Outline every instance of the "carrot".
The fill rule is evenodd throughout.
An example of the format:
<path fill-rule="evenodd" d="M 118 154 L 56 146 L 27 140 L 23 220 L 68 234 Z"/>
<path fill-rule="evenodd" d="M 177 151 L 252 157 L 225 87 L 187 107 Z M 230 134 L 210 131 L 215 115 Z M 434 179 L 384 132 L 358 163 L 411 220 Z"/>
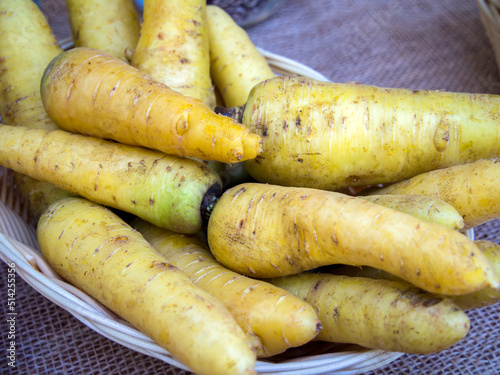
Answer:
<path fill-rule="evenodd" d="M 497 115 L 500 111 L 500 96 L 494 95 L 411 90 L 382 88 L 351 83 L 346 84 L 321 82 L 299 77 L 275 77 L 255 86 L 248 98 L 241 121 L 251 130 L 264 138 L 263 153 L 253 160 L 245 163 L 250 174 L 258 181 L 281 185 L 309 187 L 331 190 L 338 190 L 346 187 L 382 184 L 404 180 L 424 172 L 498 155 L 500 146 L 500 131 Z"/>
<path fill-rule="evenodd" d="M 216 173 L 200 162 L 138 147 L 124 145 L 91 137 L 60 131 L 49 131 L 0 125 L 0 164 L 37 179 L 50 182 L 64 189 L 96 202 L 134 214 L 157 225 L 183 233 L 194 233 L 202 229 L 204 220 L 221 191 L 221 182 Z"/>
<path fill-rule="evenodd" d="M 118 141 L 125 144 L 138 145 L 159 150 L 169 154 L 195 157 L 206 160 L 216 160 L 229 163 L 253 158 L 261 152 L 261 138 L 230 118 L 216 114 L 204 103 L 196 99 L 184 96 L 153 80 L 135 68 L 119 60 L 99 51 L 86 48 L 77 48 L 59 55 L 48 67 L 42 79 L 41 89 L 44 106 L 57 124 L 66 130 Z"/>
<path fill-rule="evenodd" d="M 0 5 L 0 115 L 2 121 L 6 124 L 53 130 L 59 128 L 48 115 L 41 100 L 40 89 L 40 81 L 45 68 L 55 56 L 62 52 L 56 39 L 45 17 L 38 7 L 30 0 L 1 0 Z M 15 186 L 24 200 L 30 217 L 37 221 L 41 214 L 50 203 L 70 194 L 49 183 L 35 180 L 18 173 L 14 174 Z"/>
<path fill-rule="evenodd" d="M 467 294 L 452 296 L 445 296 L 457 305 L 460 309 L 467 310 L 475 309 L 495 304 L 500 302 L 500 288 L 495 288 L 487 286 L 483 288 Z M 382 279 L 403 282 L 405 281 L 394 275 L 376 268 L 364 266 L 363 267 L 341 266 L 330 269 L 330 273 L 337 275 L 341 275 L 353 277 L 360 277 L 376 279 Z M 489 241 L 476 241 L 474 242 L 490 262 L 496 275 L 500 275 L 500 245 L 494 243 Z"/>
<path fill-rule="evenodd" d="M 193 371 L 199 374 L 255 374 L 254 368 L 256 357 L 243 332 L 222 304 L 192 283 L 188 276 L 162 258 L 144 238 L 109 210 L 80 198 L 68 198 L 55 203 L 41 217 L 37 231 L 37 238 L 44 257 L 61 276 L 99 301 L 150 337 Z"/>
<path fill-rule="evenodd" d="M 154 79 L 165 84 L 172 89 L 184 95 L 196 98 L 203 101 L 211 108 L 215 108 L 215 95 L 210 75 L 209 39 L 206 24 L 206 0 L 146 0 L 144 4 L 143 21 L 141 28 L 141 36 L 132 57 L 131 63 L 140 70 L 149 75 Z"/>
<path fill-rule="evenodd" d="M 483 159 L 473 162 L 423 173 L 401 182 L 382 188 L 372 189 L 366 194 L 410 194 L 430 196 L 447 202 L 457 209 L 464 220 L 464 228 L 469 229 L 500 217 L 500 157 L 488 159 Z"/>
<path fill-rule="evenodd" d="M 371 348 L 409 353 L 428 354 L 444 350 L 464 338 L 470 328 L 470 322 L 466 314 L 448 299 L 429 293 L 423 292 L 419 289 L 406 283 L 384 280 L 375 280 L 366 278 L 307 273 L 270 280 L 272 283 L 289 291 L 314 306 L 317 310 L 324 327 L 316 339 L 324 341 L 342 343 L 352 343 Z"/>
<path fill-rule="evenodd" d="M 207 18 L 209 37 L 211 75 L 223 98 L 225 105 L 229 107 L 244 105 L 253 86 L 275 75 L 267 62 L 250 39 L 246 31 L 237 24 L 228 13 L 218 6 L 207 5 Z"/>
<path fill-rule="evenodd" d="M 139 39 L 140 27 L 138 16 L 135 10 L 132 0 L 66 0 L 70 25 L 74 41 L 76 47 L 87 47 L 101 50 L 122 60 L 127 61 L 126 54 L 135 47 Z"/>
<path fill-rule="evenodd" d="M 221 301 L 232 314 L 244 331 L 256 335 L 262 343 L 261 351 L 257 353 L 259 357 L 267 357 L 284 352 L 288 348 L 302 345 L 314 338 L 321 329 L 321 324 L 312 306 L 291 294 L 266 282 L 245 277 L 222 266 L 213 257 L 205 245 L 198 237 L 179 234 L 159 228 L 141 220 L 136 220 L 131 223 L 156 250 L 172 264 L 190 276 L 194 283 Z"/>
<path fill-rule="evenodd" d="M 295 188 L 253 183 L 246 183 L 227 190 L 218 201 L 209 219 L 207 234 L 209 246 L 216 259 L 225 266 L 237 272 L 258 278 L 269 278 L 294 274 L 321 266 L 334 264 L 369 265 L 394 274 L 427 291 L 453 295 L 472 292 L 489 285 L 497 288 L 500 284 L 489 262 L 469 238 L 457 231 L 357 198 L 338 193 L 307 188 Z"/>
<path fill-rule="evenodd" d="M 411 215 L 426 221 L 446 226 L 452 229 L 459 230 L 464 227 L 464 222 L 462 217 L 453 206 L 446 202 L 436 198 L 419 195 L 396 195 L 389 194 L 385 195 L 357 196 L 368 201 L 388 207 Z"/>
<path fill-rule="evenodd" d="M 35 121 L 38 128 L 54 129 L 58 128 L 47 115 L 42 103 L 40 93 L 40 81 L 45 68 L 55 56 L 59 55 L 62 51 L 48 23 L 40 9 L 30 0 L 1 0 L 0 5 L 0 112 L 3 122 L 30 127 Z"/>

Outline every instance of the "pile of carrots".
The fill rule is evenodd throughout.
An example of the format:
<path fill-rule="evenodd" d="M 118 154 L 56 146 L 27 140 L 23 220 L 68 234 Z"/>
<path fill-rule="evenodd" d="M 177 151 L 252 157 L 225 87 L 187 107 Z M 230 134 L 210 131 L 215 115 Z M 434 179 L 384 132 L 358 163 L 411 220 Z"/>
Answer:
<path fill-rule="evenodd" d="M 370 348 L 421 354 L 434 353 L 454 345 L 467 334 L 470 324 L 466 311 L 500 302 L 500 244 L 469 239 L 463 231 L 500 217 L 500 150 L 500 96 L 381 88 L 351 83 L 321 82 L 298 76 L 276 76 L 247 35 L 224 10 L 200 0 L 145 0 L 142 25 L 130 0 L 96 1 L 66 0 L 75 47 L 63 52 L 41 11 L 29 0 L 0 0 L 0 164 L 15 171 L 15 182 L 37 224 L 38 242 L 44 257 L 60 275 L 145 333 L 197 374 L 254 374 L 256 358 L 268 358 L 315 340 L 357 344 Z M 244 180 L 230 188 L 223 183 L 220 173 L 236 166 L 245 171 Z M 221 115 L 225 106 L 233 116 Z"/>

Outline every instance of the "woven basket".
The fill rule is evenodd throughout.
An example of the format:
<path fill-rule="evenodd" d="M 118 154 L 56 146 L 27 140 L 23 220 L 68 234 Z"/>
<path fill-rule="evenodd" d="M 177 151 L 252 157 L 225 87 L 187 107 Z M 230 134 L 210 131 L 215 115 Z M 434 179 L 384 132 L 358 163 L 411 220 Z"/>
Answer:
<path fill-rule="evenodd" d="M 500 71 L 500 0 L 476 0 L 477 2 L 481 18 L 483 24 L 487 35 L 493 49 L 499 71 Z"/>
<path fill-rule="evenodd" d="M 9 170 L 0 166 L 0 258 L 7 264 L 14 263 L 17 273 L 30 285 L 49 300 L 66 310 L 82 323 L 111 340 L 138 352 L 157 358 L 181 369 L 190 370 L 171 356 L 167 351 L 156 344 L 149 338 L 118 317 L 88 295 L 62 280 L 53 270 L 43 258 L 37 246 L 35 230 L 28 222 L 28 216 L 20 198 L 13 187 L 13 176 Z M 354 345 L 322 345 L 316 343 L 284 355 L 272 361 L 257 361 L 256 370 L 261 374 L 280 374 L 284 375 L 305 374 L 358 374 L 380 368 L 399 358 L 404 353 L 398 353 L 367 349 Z M 328 79 L 316 71 L 293 60 L 259 49 L 277 74 L 300 75 L 319 80 L 328 81 Z M 71 48 L 73 42 L 69 39 L 61 42 L 61 46 L 65 49 Z M 473 239 L 473 232 L 468 230 L 467 235 Z"/>

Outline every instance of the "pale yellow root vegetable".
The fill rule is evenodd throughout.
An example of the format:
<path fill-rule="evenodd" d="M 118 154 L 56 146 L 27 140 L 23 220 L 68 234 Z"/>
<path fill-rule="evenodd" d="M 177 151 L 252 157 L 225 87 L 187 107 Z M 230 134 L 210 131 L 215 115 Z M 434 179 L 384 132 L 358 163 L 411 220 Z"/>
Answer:
<path fill-rule="evenodd" d="M 238 25 L 222 8 L 214 5 L 207 5 L 207 18 L 209 37 L 211 69 L 211 75 L 223 98 L 226 107 L 240 106 L 246 103 L 249 93 L 255 84 L 275 76 L 267 61 L 260 53 L 249 37 L 245 30 Z"/>
<path fill-rule="evenodd" d="M 44 257 L 61 276 L 99 301 L 147 335 L 197 374 L 255 374 L 254 368 L 256 357 L 244 333 L 224 306 L 210 295 L 194 285 L 187 275 L 167 262 L 143 237 L 110 211 L 103 207 L 80 198 L 68 198 L 51 205 L 41 218 L 37 230 L 37 238 Z"/>
<path fill-rule="evenodd" d="M 210 74 L 209 38 L 206 23 L 206 0 L 145 0 L 144 5 L 143 19 L 140 38 L 131 60 L 132 65 L 136 67 L 156 80 L 165 84 L 172 89 L 184 95 L 196 98 L 204 102 L 211 108 L 215 108 L 215 95 Z"/>
<path fill-rule="evenodd" d="M 59 128 L 48 115 L 43 105 L 40 94 L 40 81 L 46 66 L 62 51 L 48 23 L 40 9 L 30 0 L 0 0 L 0 117 L 3 123 L 7 124 L 52 130 Z M 29 216 L 36 222 L 44 210 L 52 202 L 71 194 L 56 187 L 49 183 L 35 180 L 26 176 L 15 173 L 15 185 L 26 203 Z"/>
<path fill-rule="evenodd" d="M 424 195 L 444 200 L 456 208 L 464 220 L 464 228 L 469 229 L 500 217 L 500 157 L 489 159 L 484 159 L 469 163 L 432 171 L 418 175 L 410 179 L 382 188 L 371 190 L 369 194 L 403 194 Z"/>
<path fill-rule="evenodd" d="M 218 201 L 209 219 L 207 236 L 210 249 L 217 260 L 234 271 L 259 278 L 269 278 L 294 274 L 321 266 L 334 264 L 369 265 L 392 273 L 427 291 L 453 295 L 469 293 L 489 285 L 495 287 L 500 285 L 499 279 L 494 273 L 491 264 L 472 241 L 460 232 L 357 198 L 338 193 L 307 188 L 296 188 L 254 183 L 246 183 L 227 190 Z"/>
<path fill-rule="evenodd" d="M 53 183 L 67 191 L 72 192 L 93 201 L 131 213 L 159 226 L 183 233 L 196 233 L 203 228 L 206 217 L 217 200 L 222 188 L 220 179 L 214 171 L 200 162 L 139 147 L 125 145 L 100 139 L 62 131 L 50 131 L 0 125 L 0 164 L 37 179 Z"/>
<path fill-rule="evenodd" d="M 454 302 L 457 306 L 463 310 L 467 310 L 479 308 L 495 304 L 500 302 L 500 288 L 495 288 L 487 286 L 477 291 L 466 294 L 454 296 L 445 296 Z M 382 279 L 403 282 L 405 281 L 394 275 L 376 268 L 364 266 L 363 267 L 343 266 L 331 268 L 330 273 L 337 275 L 341 275 L 355 277 L 363 277 L 375 279 Z M 475 243 L 490 262 L 496 275 L 500 275 L 500 245 L 489 241 L 475 241 Z"/>
<path fill-rule="evenodd" d="M 140 28 L 139 20 L 132 0 L 66 0 L 67 9 L 74 42 L 76 47 L 87 47 L 101 50 L 124 61 L 128 61 L 126 57 L 127 52 L 134 48 L 137 44 L 139 38 Z"/>
<path fill-rule="evenodd" d="M 436 295 L 424 292 L 417 288 L 406 283 L 384 280 L 323 274 L 304 273 L 285 277 L 270 280 L 273 284 L 289 291 L 315 307 L 323 324 L 323 329 L 316 338 L 318 340 L 342 343 L 353 343 L 371 348 L 408 353 L 427 354 L 437 352 L 447 348 L 464 338 L 469 329 L 470 323 L 468 317 L 452 301 Z"/>
<path fill-rule="evenodd" d="M 411 215 L 426 221 L 446 226 L 452 229 L 459 230 L 464 227 L 464 222 L 462 217 L 454 207 L 446 202 L 435 198 L 419 195 L 388 195 L 357 196 L 368 201 L 388 207 L 398 211 L 404 212 Z"/>
<path fill-rule="evenodd" d="M 232 119 L 216 114 L 204 103 L 197 99 L 185 96 L 152 79 L 135 68 L 118 59 L 97 50 L 85 48 L 77 48 L 59 55 L 48 67 L 42 79 L 41 89 L 43 102 L 50 115 L 57 124 L 66 130 L 118 141 L 125 144 L 138 145 L 159 150 L 169 154 L 194 157 L 204 160 L 215 160 L 230 163 L 253 158 L 261 152 L 261 137 L 253 134 L 246 128 Z"/>
<path fill-rule="evenodd" d="M 256 159 L 245 163 L 250 174 L 258 181 L 281 185 L 310 187 L 328 190 L 337 190 L 351 186 L 360 186 L 382 184 L 404 180 L 424 172 L 498 155 L 500 148 L 500 126 L 498 120 L 500 109 L 500 96 L 495 95 L 380 88 L 361 84 L 321 82 L 299 77 L 276 77 L 257 84 L 249 95 L 241 122 L 251 130 L 264 138 L 263 153 Z"/>
<path fill-rule="evenodd" d="M 179 234 L 159 228 L 141 220 L 136 220 L 131 223 L 156 250 L 172 264 L 188 274 L 197 286 L 203 289 L 221 301 L 232 314 L 244 331 L 256 335 L 262 343 L 261 351 L 257 353 L 259 357 L 267 357 L 284 352 L 286 349 L 302 345 L 313 339 L 321 329 L 321 324 L 312 306 L 291 294 L 266 282 L 248 278 L 230 270 L 219 264 L 213 257 L 202 241 L 198 237 Z"/>
<path fill-rule="evenodd" d="M 13 124 L 22 126 L 44 128 L 52 130 L 58 128 L 47 115 L 42 103 L 40 93 L 40 81 L 45 68 L 53 58 L 59 55 L 62 51 L 48 23 L 43 14 L 32 0 L 0 0 L 0 114 L 3 123 Z"/>

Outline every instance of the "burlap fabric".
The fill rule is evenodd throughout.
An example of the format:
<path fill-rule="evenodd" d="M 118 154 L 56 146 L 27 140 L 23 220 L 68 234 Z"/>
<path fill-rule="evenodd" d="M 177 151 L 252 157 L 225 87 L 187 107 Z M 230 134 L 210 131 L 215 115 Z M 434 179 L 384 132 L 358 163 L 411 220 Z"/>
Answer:
<path fill-rule="evenodd" d="M 493 93 L 500 93 L 500 82 L 493 51 L 484 31 L 475 0 L 413 0 L 348 0 L 326 1 L 287 0 L 272 17 L 248 30 L 253 41 L 260 47 L 306 64 L 322 73 L 333 81 L 356 81 L 383 86 Z M 102 337 L 81 323 L 64 310 L 50 302 L 18 277 L 16 299 L 18 315 L 16 330 L 17 374 L 123 374 L 185 374 L 187 373 L 160 361 L 132 351 Z M 466 339 L 449 349 L 434 355 L 404 355 L 394 362 L 369 374 L 500 374 L 500 304 L 470 312 L 471 327 Z M 42 0 L 42 6 L 59 40 L 70 36 L 64 0 Z M 500 242 L 500 219 L 476 228 L 476 239 L 484 239 Z M 1 262 L 1 285 L 6 286 L 6 266 Z M 0 373 L 8 373 L 2 352 Z M 1 303 L 2 317 L 6 316 L 6 303 Z M 2 334 L 2 341 L 6 343 L 6 335 Z"/>

